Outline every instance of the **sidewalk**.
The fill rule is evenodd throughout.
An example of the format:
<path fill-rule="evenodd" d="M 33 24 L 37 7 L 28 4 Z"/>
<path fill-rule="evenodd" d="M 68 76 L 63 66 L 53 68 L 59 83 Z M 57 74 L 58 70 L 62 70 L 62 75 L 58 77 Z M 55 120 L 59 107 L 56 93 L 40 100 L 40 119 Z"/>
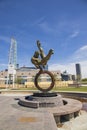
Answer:
<path fill-rule="evenodd" d="M 9 96 L 2 96 L 2 93 L 0 96 L 0 130 L 57 130 L 57 128 L 54 118 L 52 114 L 47 112 L 48 111 L 42 111 L 38 109 L 34 109 L 23 107 L 17 104 L 18 100 L 17 99 L 21 97 Z"/>

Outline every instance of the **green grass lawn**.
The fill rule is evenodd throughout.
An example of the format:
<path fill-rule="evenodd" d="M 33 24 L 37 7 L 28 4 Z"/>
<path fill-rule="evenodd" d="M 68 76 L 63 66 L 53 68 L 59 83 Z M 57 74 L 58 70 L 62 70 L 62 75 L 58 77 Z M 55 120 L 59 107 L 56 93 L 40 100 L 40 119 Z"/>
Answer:
<path fill-rule="evenodd" d="M 54 86 L 53 91 L 72 91 L 79 92 L 77 91 L 83 92 L 87 92 L 87 87 L 85 86 L 81 86 L 83 87 L 64 87 L 58 88 L 60 87 L 55 87 Z M 26 88 L 22 87 L 24 88 L 19 88 L 15 90 L 32 90 L 30 91 L 34 90 L 38 90 L 37 89 L 36 87 Z"/>
<path fill-rule="evenodd" d="M 86 87 L 82 86 L 84 87 L 69 87 L 65 88 L 65 87 L 60 88 L 56 88 L 56 87 L 52 90 L 56 91 L 76 91 L 77 92 L 78 91 L 83 92 L 87 92 L 87 87 L 85 86 Z"/>

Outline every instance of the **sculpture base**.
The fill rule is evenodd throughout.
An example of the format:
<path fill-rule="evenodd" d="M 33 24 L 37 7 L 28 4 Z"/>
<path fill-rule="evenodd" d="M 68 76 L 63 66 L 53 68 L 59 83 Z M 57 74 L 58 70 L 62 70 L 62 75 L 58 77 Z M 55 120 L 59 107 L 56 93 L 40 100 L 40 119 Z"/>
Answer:
<path fill-rule="evenodd" d="M 51 107 L 62 106 L 63 105 L 63 101 L 61 95 L 58 94 L 54 92 L 52 93 L 32 93 L 34 94 L 29 96 L 23 97 L 23 98 L 19 100 L 19 104 L 23 105 L 24 106 L 33 108 L 44 107 Z"/>
<path fill-rule="evenodd" d="M 67 121 L 78 116 L 79 115 L 79 111 L 80 111 L 82 107 L 82 103 L 80 101 L 68 98 L 62 98 L 62 96 L 56 93 L 33 93 L 33 95 L 28 96 L 20 98 L 19 102 L 18 103 L 23 106 L 25 107 L 32 108 L 32 109 L 31 109 L 29 110 L 34 110 L 36 111 L 41 110 L 39 111 L 44 111 L 44 110 L 49 112 L 53 114 L 56 122 L 56 124 L 60 124 L 60 122 Z M 34 108 L 36 108 L 38 109 L 33 109 Z"/>
<path fill-rule="evenodd" d="M 36 97 L 56 97 L 58 94 L 55 92 L 47 92 L 45 93 L 41 92 L 39 93 L 38 91 L 37 93 L 33 93 L 33 96 Z"/>

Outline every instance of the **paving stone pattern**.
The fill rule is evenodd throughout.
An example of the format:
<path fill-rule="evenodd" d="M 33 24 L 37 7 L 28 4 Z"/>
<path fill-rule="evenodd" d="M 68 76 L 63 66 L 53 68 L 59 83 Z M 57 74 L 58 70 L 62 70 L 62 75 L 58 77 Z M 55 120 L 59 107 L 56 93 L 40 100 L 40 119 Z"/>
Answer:
<path fill-rule="evenodd" d="M 18 100 L 17 100 L 19 97 L 4 96 L 0 95 L 0 130 L 57 130 L 57 127 L 54 119 L 53 114 L 50 113 L 44 110 L 45 111 L 41 110 L 30 109 L 28 108 L 22 107 L 17 104 Z"/>

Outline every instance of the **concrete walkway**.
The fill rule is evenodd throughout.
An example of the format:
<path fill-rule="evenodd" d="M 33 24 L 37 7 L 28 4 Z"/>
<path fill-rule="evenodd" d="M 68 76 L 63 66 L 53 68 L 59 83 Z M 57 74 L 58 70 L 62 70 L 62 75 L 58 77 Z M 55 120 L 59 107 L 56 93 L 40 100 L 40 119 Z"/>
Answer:
<path fill-rule="evenodd" d="M 57 130 L 57 128 L 53 115 L 44 110 L 45 111 L 34 109 L 28 108 L 20 106 L 17 104 L 18 100 L 18 98 L 21 98 L 17 96 L 4 96 L 0 95 L 0 130 Z"/>

